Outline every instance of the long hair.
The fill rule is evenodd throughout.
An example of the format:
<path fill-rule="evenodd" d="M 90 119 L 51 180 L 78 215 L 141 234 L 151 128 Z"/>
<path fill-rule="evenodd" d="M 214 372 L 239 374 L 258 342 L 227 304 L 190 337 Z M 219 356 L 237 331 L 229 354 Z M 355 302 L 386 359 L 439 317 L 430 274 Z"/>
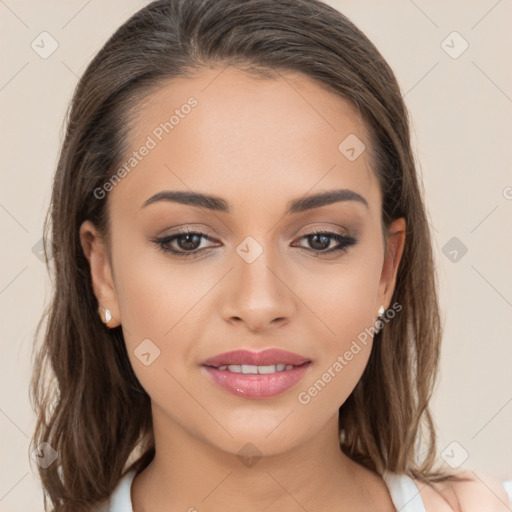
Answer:
<path fill-rule="evenodd" d="M 129 470 L 143 471 L 155 454 L 150 398 L 138 381 L 129 362 L 121 327 L 106 329 L 97 313 L 98 304 L 93 292 L 89 266 L 80 244 L 79 229 L 84 220 L 92 220 L 109 246 L 108 197 L 100 199 L 93 193 L 115 173 L 128 151 L 127 139 L 138 107 L 145 97 L 172 78 L 188 76 L 207 67 L 233 65 L 270 78 L 281 70 L 300 72 L 350 102 L 362 116 L 371 136 L 372 169 L 379 182 L 383 200 L 381 219 L 384 233 L 393 219 L 406 218 L 406 237 L 392 302 L 401 305 L 401 311 L 375 336 L 371 357 L 359 382 L 339 411 L 340 449 L 351 458 L 381 474 L 385 471 L 408 474 L 428 483 L 453 477 L 447 471 L 436 468 L 435 428 L 428 406 L 436 378 L 442 333 L 430 231 L 410 141 L 408 114 L 393 71 L 369 39 L 338 11 L 318 0 L 156 0 L 137 12 L 109 38 L 79 80 L 67 113 L 66 129 L 53 184 L 51 204 L 44 222 L 44 248 L 53 284 L 53 297 L 37 327 L 34 346 L 35 358 L 29 394 L 38 419 L 29 450 L 47 443 L 59 454 L 51 466 L 38 469 L 43 484 L 45 509 L 60 512 L 91 510 L 109 497 L 122 476 Z M 44 324 L 43 342 L 37 342 Z"/>

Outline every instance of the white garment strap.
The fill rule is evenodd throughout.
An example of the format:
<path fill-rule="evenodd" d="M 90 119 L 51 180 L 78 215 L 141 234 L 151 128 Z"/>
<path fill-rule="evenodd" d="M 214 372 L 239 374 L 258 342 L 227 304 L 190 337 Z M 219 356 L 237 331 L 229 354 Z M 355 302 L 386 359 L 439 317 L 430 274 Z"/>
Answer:
<path fill-rule="evenodd" d="M 382 476 L 387 485 L 393 502 L 398 512 L 426 512 L 426 510 L 418 488 L 413 480 L 406 475 L 398 475 L 393 473 L 385 472 Z"/>
<path fill-rule="evenodd" d="M 508 497 L 510 504 L 511 508 L 512 506 L 512 479 L 507 479 L 509 480 L 503 480 L 502 483 Z"/>
<path fill-rule="evenodd" d="M 110 503 L 110 507 L 107 512 L 133 512 L 132 508 L 130 490 L 131 492 L 131 485 L 137 471 L 133 470 L 123 477 L 116 488 L 111 497 Z"/>

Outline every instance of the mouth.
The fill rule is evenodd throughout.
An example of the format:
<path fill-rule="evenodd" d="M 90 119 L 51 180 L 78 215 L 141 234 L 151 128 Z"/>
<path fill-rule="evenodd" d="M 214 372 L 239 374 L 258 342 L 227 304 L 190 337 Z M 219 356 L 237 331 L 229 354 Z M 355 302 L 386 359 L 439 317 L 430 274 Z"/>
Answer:
<path fill-rule="evenodd" d="M 300 355 L 276 349 L 270 349 L 256 353 L 244 350 L 235 351 L 222 354 L 209 359 L 202 364 L 203 370 L 213 383 L 225 391 L 245 398 L 258 399 L 268 398 L 278 395 L 291 388 L 301 380 L 311 365 L 312 361 Z"/>
<path fill-rule="evenodd" d="M 225 365 L 217 367 L 211 365 L 210 368 L 214 368 L 218 370 L 225 370 L 233 373 L 237 373 L 246 375 L 255 374 L 269 374 L 279 372 L 292 370 L 296 365 L 283 364 L 265 365 L 260 366 L 256 365 L 248 365 L 245 364 L 241 365 Z M 307 362 L 302 364 L 308 364 Z M 296 366 L 302 366 L 301 364 Z"/>
<path fill-rule="evenodd" d="M 203 365 L 218 368 L 225 366 L 227 367 L 232 366 L 279 366 L 281 369 L 277 371 L 282 371 L 286 368 L 281 368 L 282 365 L 287 366 L 299 366 L 306 362 L 311 362 L 307 357 L 287 351 L 278 349 L 268 349 L 258 352 L 254 352 L 247 350 L 237 350 L 223 353 L 212 357 L 203 362 Z"/>

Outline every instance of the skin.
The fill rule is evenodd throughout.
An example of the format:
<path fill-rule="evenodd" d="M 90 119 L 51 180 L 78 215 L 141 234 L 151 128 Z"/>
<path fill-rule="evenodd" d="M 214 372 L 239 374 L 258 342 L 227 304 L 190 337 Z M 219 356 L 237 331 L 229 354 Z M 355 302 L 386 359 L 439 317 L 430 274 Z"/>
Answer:
<path fill-rule="evenodd" d="M 307 404 L 300 403 L 296 396 L 318 380 L 365 328 L 374 326 L 380 305 L 389 308 L 405 240 L 405 219 L 398 219 L 391 224 L 385 250 L 381 228 L 382 198 L 369 155 L 370 142 L 364 123 L 352 105 L 301 74 L 281 73 L 277 80 L 257 78 L 233 67 L 203 70 L 192 78 L 173 80 L 147 98 L 130 134 L 130 147 L 137 150 L 156 127 L 193 95 L 199 103 L 107 196 L 112 234 L 111 259 L 92 222 L 85 221 L 79 232 L 99 304 L 112 312 L 109 328 L 122 324 L 129 358 L 139 380 L 151 398 L 156 448 L 155 460 L 135 479 L 131 490 L 134 512 L 187 510 L 246 511 L 394 510 L 387 488 L 381 477 L 357 464 L 338 450 L 338 410 L 357 384 L 367 363 L 372 345 L 372 340 Z M 213 355 L 240 348 L 255 351 L 276 347 L 306 356 L 313 362 L 303 380 L 276 397 L 258 400 L 231 395 L 214 385 L 200 367 L 202 362 Z M 162 252 L 152 239 L 188 228 L 207 233 L 213 240 L 202 239 L 200 248 L 210 247 L 203 257 L 182 258 Z M 163 201 L 141 208 L 146 199 L 163 190 L 191 190 L 221 197 L 231 204 L 232 213 L 216 212 L 188 205 Z M 365 198 L 369 207 L 355 201 L 338 202 L 300 213 L 284 215 L 288 201 L 312 194 L 342 188 L 353 190 Z M 304 237 L 318 229 L 357 236 L 359 241 L 344 252 L 314 255 L 314 249 L 325 251 L 338 245 L 330 238 L 321 250 Z M 355 134 L 368 148 L 355 161 L 349 161 L 337 147 L 350 134 Z M 235 249 L 250 235 L 264 250 L 251 264 L 241 258 Z M 160 349 L 160 355 L 146 367 L 133 352 L 148 337 Z M 246 466 L 237 452 L 250 441 L 261 456 L 254 465 Z M 186 253 L 186 248 L 174 241 L 171 247 Z"/>

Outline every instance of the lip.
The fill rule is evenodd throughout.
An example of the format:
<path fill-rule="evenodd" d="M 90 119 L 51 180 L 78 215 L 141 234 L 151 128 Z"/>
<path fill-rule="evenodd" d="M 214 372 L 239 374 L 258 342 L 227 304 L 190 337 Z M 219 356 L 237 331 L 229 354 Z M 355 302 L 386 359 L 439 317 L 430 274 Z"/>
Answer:
<path fill-rule="evenodd" d="M 227 392 L 242 397 L 254 399 L 263 399 L 272 397 L 280 394 L 291 388 L 301 380 L 311 365 L 311 360 L 303 356 L 278 349 L 268 349 L 260 352 L 253 352 L 245 350 L 238 350 L 217 355 L 205 361 L 202 365 L 202 369 L 214 383 Z M 218 366 L 243 365 L 261 366 L 282 364 L 293 365 L 292 369 L 274 372 L 269 374 L 245 374 L 232 372 L 226 369 L 220 370 Z"/>
<path fill-rule="evenodd" d="M 237 350 L 223 353 L 210 358 L 202 363 L 203 366 L 216 367 L 227 365 L 243 365 L 241 364 L 262 366 L 266 365 L 281 364 L 298 366 L 310 361 L 307 357 L 290 352 L 278 349 L 268 349 L 258 352 L 254 352 L 246 350 Z"/>
<path fill-rule="evenodd" d="M 289 389 L 301 380 L 311 365 L 311 363 L 307 362 L 300 366 L 295 366 L 290 370 L 286 370 L 269 374 L 247 374 L 235 373 L 228 370 L 220 370 L 214 367 L 204 366 L 202 368 L 213 381 L 216 384 L 223 389 L 235 395 L 253 399 L 260 399 L 269 398 L 280 394 Z"/>

